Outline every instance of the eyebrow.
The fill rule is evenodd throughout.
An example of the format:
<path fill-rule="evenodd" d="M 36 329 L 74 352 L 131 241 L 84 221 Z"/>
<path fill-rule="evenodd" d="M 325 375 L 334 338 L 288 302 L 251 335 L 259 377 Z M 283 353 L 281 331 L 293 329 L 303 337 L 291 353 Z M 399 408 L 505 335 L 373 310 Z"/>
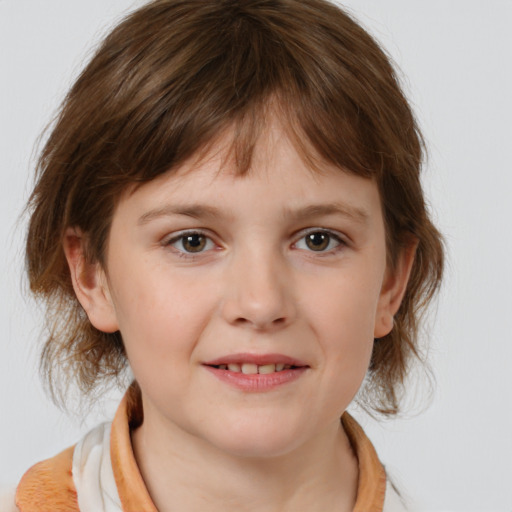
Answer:
<path fill-rule="evenodd" d="M 315 204 L 309 205 L 295 209 L 291 208 L 285 208 L 284 217 L 291 217 L 300 221 L 313 217 L 317 217 L 337 215 L 341 215 L 359 223 L 366 223 L 369 217 L 369 213 L 365 209 L 342 203 L 330 203 L 326 204 Z M 222 210 L 216 207 L 199 204 L 189 204 L 185 205 L 166 205 L 160 208 L 153 209 L 143 214 L 138 220 L 138 225 L 143 225 L 148 223 L 155 219 L 162 217 L 177 216 L 187 216 L 195 219 L 214 218 L 221 218 L 226 215 Z"/>
<path fill-rule="evenodd" d="M 327 204 L 312 204 L 295 210 L 293 209 L 287 209 L 286 214 L 300 220 L 312 217 L 318 217 L 336 215 L 341 215 L 359 223 L 366 223 L 370 216 L 367 210 L 351 205 L 343 203 L 329 203 Z"/>
<path fill-rule="evenodd" d="M 188 205 L 166 205 L 162 207 L 151 210 L 143 214 L 138 220 L 138 225 L 144 225 L 157 218 L 171 216 L 186 216 L 197 219 L 206 218 L 213 218 L 222 216 L 221 210 L 215 207 L 197 204 L 192 204 Z"/>

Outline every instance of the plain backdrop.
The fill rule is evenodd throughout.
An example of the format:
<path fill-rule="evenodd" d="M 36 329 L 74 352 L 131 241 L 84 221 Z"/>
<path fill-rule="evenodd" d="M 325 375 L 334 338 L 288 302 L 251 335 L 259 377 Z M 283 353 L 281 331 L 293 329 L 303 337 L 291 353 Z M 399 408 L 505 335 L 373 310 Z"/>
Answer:
<path fill-rule="evenodd" d="M 377 423 L 356 411 L 395 482 L 415 501 L 418 510 L 512 511 L 512 232 L 512 170 L 510 158 L 512 134 L 512 0 L 349 0 L 344 4 L 387 49 L 404 74 L 404 86 L 414 106 L 429 145 L 430 157 L 423 179 L 433 214 L 446 239 L 449 262 L 444 287 L 428 329 L 429 356 L 435 375 L 435 390 L 430 400 L 423 384 L 411 384 L 411 414 L 395 420 Z M 142 2 L 131 0 L 0 0 L 0 322 L 3 328 L 0 357 L 0 483 L 15 483 L 30 465 L 74 443 L 88 428 L 112 414 L 120 394 L 113 393 L 84 419 L 64 415 L 53 406 L 42 391 L 37 372 L 41 313 L 27 298 L 23 276 L 23 245 L 25 222 L 20 217 L 31 187 L 36 140 L 99 39 L 121 16 Z"/>

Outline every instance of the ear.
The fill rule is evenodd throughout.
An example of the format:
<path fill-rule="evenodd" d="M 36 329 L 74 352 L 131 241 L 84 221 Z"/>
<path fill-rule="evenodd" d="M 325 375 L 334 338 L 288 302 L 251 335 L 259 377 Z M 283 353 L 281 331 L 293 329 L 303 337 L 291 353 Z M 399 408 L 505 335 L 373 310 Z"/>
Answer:
<path fill-rule="evenodd" d="M 99 263 L 89 263 L 85 256 L 86 240 L 79 228 L 68 228 L 65 233 L 63 241 L 63 249 L 68 263 L 73 287 L 78 300 L 84 309 L 90 321 L 98 330 L 109 333 L 115 332 L 119 329 L 114 306 L 110 293 L 106 276 L 104 271 Z"/>
<path fill-rule="evenodd" d="M 394 320 L 394 316 L 398 311 L 406 290 L 414 260 L 418 241 L 416 239 L 401 251 L 394 268 L 387 268 L 379 299 L 374 331 L 374 338 L 381 338 L 390 333 L 393 327 Z"/>

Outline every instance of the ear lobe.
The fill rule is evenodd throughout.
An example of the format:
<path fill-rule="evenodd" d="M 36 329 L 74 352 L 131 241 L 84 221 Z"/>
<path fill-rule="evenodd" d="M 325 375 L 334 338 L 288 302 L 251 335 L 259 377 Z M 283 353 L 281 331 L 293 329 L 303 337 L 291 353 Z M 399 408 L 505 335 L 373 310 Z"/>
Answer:
<path fill-rule="evenodd" d="M 115 332 L 119 329 L 114 306 L 111 298 L 105 273 L 99 263 L 89 263 L 85 256 L 86 240 L 79 228 L 68 228 L 65 233 L 63 241 L 63 248 L 68 264 L 72 283 L 76 296 L 94 327 L 106 333 Z"/>
<path fill-rule="evenodd" d="M 401 251 L 394 269 L 388 268 L 381 291 L 377 312 L 374 333 L 374 338 L 382 338 L 391 332 L 394 322 L 394 316 L 397 312 L 399 308 L 406 291 L 415 256 L 417 246 L 418 242 L 415 240 Z"/>

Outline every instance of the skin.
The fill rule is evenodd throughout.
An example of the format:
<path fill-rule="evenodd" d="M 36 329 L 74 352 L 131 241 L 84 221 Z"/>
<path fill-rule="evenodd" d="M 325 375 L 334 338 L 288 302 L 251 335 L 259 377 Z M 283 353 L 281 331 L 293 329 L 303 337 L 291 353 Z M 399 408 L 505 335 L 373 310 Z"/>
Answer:
<path fill-rule="evenodd" d="M 404 292 L 413 258 L 412 251 L 404 252 L 392 273 L 387 267 L 384 223 L 376 183 L 325 164 L 320 174 L 308 168 L 276 122 L 258 142 L 250 172 L 241 178 L 222 148 L 228 144 L 227 134 L 219 143 L 219 150 L 124 194 L 113 216 L 105 267 L 83 261 L 83 234 L 70 227 L 63 242 L 76 293 L 94 326 L 106 332 L 120 330 L 135 378 L 143 391 L 144 423 L 132 436 L 135 457 L 158 510 L 217 510 L 236 509 L 251 511 L 324 510 L 352 510 L 356 497 L 358 466 L 339 420 L 359 389 L 368 367 L 374 340 L 388 333 Z M 253 354 L 281 354 L 301 360 L 307 369 L 289 383 L 259 392 L 241 391 L 215 376 L 203 363 L 238 353 Z M 191 253 L 182 233 L 192 234 L 196 243 L 205 244 L 201 251 Z M 327 244 L 308 245 L 308 235 Z"/>

